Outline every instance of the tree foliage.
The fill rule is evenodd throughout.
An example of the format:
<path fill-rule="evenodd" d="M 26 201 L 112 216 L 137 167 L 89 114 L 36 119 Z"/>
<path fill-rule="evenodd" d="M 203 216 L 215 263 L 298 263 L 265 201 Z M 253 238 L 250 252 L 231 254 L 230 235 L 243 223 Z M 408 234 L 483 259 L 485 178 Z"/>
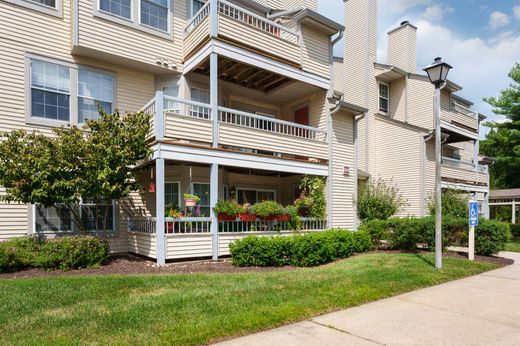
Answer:
<path fill-rule="evenodd" d="M 461 193 L 457 191 L 450 189 L 443 189 L 441 196 L 441 207 L 443 216 L 450 216 L 456 218 L 467 218 L 469 214 L 469 200 L 468 196 Z M 428 200 L 428 209 L 430 215 L 435 215 L 436 206 L 435 199 L 435 194 L 430 194 Z"/>
<path fill-rule="evenodd" d="M 68 205 L 75 222 L 84 234 L 84 229 L 78 211 L 74 206 L 83 197 L 93 198 L 98 205 L 101 201 L 109 206 L 112 200 L 117 200 L 128 196 L 130 192 L 138 188 L 136 183 L 134 166 L 149 156 L 151 150 L 147 147 L 146 136 L 149 130 L 148 116 L 143 113 L 134 113 L 121 116 L 117 111 L 113 114 L 107 114 L 100 108 L 100 117 L 96 120 L 88 120 L 82 129 L 75 126 L 70 128 L 54 128 L 52 137 L 37 131 L 29 132 L 18 130 L 2 134 L 3 139 L 0 143 L 0 186 L 5 187 L 6 193 L 0 196 L 0 200 L 30 204 L 40 204 L 48 208 L 58 203 Z"/>
<path fill-rule="evenodd" d="M 520 187 L 520 152 L 520 64 L 517 63 L 508 75 L 513 80 L 507 89 L 502 90 L 497 98 L 494 97 L 486 98 L 485 101 L 494 107 L 493 112 L 506 117 L 506 122 L 487 122 L 485 125 L 489 127 L 490 131 L 487 136 L 486 140 L 482 141 L 480 148 L 481 152 L 496 159 L 496 163 L 490 166 L 491 183 L 494 188 L 515 188 Z"/>
<path fill-rule="evenodd" d="M 359 187 L 357 203 L 357 210 L 358 218 L 363 221 L 374 220 L 385 220 L 396 214 L 406 203 L 396 187 L 386 182 L 381 178 L 377 180 L 370 179 L 366 182 L 361 183 Z"/>

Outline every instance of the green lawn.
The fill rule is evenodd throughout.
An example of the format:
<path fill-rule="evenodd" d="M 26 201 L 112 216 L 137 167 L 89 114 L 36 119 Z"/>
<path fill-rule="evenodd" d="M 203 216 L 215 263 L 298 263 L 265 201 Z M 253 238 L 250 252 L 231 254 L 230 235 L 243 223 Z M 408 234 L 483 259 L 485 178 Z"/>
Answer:
<path fill-rule="evenodd" d="M 520 239 L 515 239 L 505 245 L 505 251 L 518 252 L 520 252 Z"/>
<path fill-rule="evenodd" d="M 314 315 L 352 306 L 493 269 L 495 265 L 450 258 L 445 258 L 444 269 L 438 272 L 432 267 L 433 255 L 395 254 L 388 253 L 359 256 L 323 267 L 297 270 L 249 273 L 119 276 L 65 277 L 0 280 L 0 344 L 30 344 L 34 345 L 79 344 L 137 344 L 144 345 L 167 344 L 198 344 L 225 337 L 241 335 L 307 318 Z"/>

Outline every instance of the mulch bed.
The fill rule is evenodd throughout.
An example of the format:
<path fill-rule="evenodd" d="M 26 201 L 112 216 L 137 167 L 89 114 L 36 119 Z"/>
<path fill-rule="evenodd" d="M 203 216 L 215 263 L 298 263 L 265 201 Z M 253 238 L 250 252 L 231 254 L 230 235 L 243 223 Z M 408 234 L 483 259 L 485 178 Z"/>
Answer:
<path fill-rule="evenodd" d="M 170 263 L 163 267 L 156 266 L 155 261 L 139 256 L 130 254 L 112 256 L 105 265 L 96 269 L 86 269 L 66 271 L 59 270 L 49 271 L 38 269 L 29 269 L 20 271 L 13 273 L 0 273 L 0 279 L 67 276 L 117 275 L 158 274 L 180 274 L 203 273 L 229 273 L 252 272 L 264 272 L 297 270 L 302 268 L 293 267 L 269 268 L 259 267 L 237 267 L 233 266 L 230 259 L 225 259 L 217 261 L 205 260 Z M 475 261 L 493 263 L 503 266 L 514 264 L 513 260 L 497 257 L 475 256 Z M 467 254 L 450 251 L 442 255 L 456 258 L 467 259 Z M 373 253 L 403 253 L 403 251 L 374 251 L 354 256 L 361 256 Z M 415 253 L 427 253 L 423 251 Z"/>

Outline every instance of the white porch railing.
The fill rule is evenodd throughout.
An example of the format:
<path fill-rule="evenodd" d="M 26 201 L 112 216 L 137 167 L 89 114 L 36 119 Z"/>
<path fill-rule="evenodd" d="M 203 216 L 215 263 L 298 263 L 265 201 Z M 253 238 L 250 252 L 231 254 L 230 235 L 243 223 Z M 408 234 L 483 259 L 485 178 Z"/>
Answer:
<path fill-rule="evenodd" d="M 442 164 L 451 167 L 464 169 L 473 171 L 475 170 L 475 166 L 473 162 L 469 161 L 459 160 L 447 157 L 442 157 Z"/>
<path fill-rule="evenodd" d="M 164 113 L 172 113 L 203 119 L 210 119 L 211 115 L 211 105 L 195 101 L 184 99 L 168 96 L 164 96 Z"/>
<path fill-rule="evenodd" d="M 452 102 L 451 104 L 451 108 L 455 111 L 461 114 L 465 115 L 474 119 L 476 119 L 477 115 L 477 113 L 466 107 L 456 102 Z"/>
<path fill-rule="evenodd" d="M 288 231 L 293 230 L 294 226 L 291 222 L 285 222 L 261 220 L 252 221 L 227 221 L 219 222 L 219 232 L 224 233 L 236 233 L 259 232 L 265 232 Z M 298 226 L 297 231 L 318 230 L 323 230 L 327 229 L 327 222 L 326 220 L 310 218 L 301 218 L 301 221 Z"/>
<path fill-rule="evenodd" d="M 257 14 L 239 6 L 224 0 L 219 0 L 214 2 L 208 1 L 188 22 L 184 30 L 186 36 L 195 29 L 206 17 L 211 16 L 211 3 L 217 3 L 217 14 L 226 16 L 246 25 L 250 26 L 254 28 L 292 43 L 298 44 L 300 36 L 298 32 L 292 30 L 284 26 Z"/>
<path fill-rule="evenodd" d="M 259 130 L 279 134 L 288 135 L 301 138 L 322 141 L 326 141 L 326 131 L 316 128 L 273 118 L 245 112 L 223 107 L 219 107 L 219 121 L 221 122 Z"/>

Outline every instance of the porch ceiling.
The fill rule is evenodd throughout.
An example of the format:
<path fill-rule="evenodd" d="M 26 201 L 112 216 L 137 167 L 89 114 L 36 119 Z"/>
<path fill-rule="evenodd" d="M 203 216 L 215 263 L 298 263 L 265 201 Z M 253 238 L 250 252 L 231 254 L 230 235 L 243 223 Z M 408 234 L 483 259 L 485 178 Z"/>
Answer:
<path fill-rule="evenodd" d="M 282 88 L 295 82 L 295 81 L 289 78 L 258 67 L 253 66 L 221 56 L 219 56 L 218 73 L 218 79 L 252 89 L 259 90 L 265 93 L 269 93 Z M 209 59 L 205 59 L 200 65 L 196 67 L 195 72 L 206 76 L 210 76 L 210 66 Z"/>

